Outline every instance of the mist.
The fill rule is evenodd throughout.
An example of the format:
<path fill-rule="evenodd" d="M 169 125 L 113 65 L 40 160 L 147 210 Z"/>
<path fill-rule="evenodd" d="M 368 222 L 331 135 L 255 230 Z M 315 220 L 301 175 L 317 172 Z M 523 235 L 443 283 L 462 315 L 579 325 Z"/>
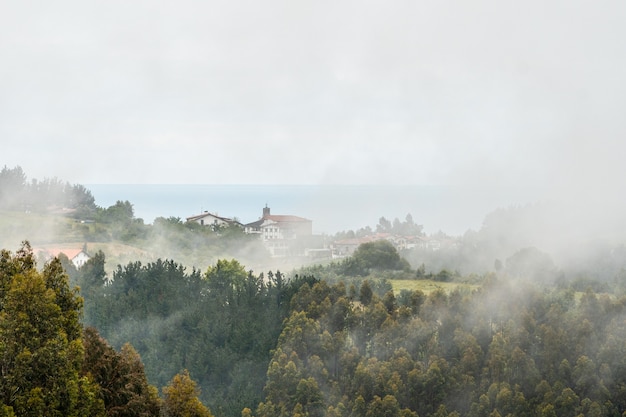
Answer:
<path fill-rule="evenodd" d="M 63 0 L 48 4 L 6 3 L 0 16 L 0 136 L 2 143 L 0 182 L 0 246 L 15 249 L 26 239 L 36 248 L 82 248 L 102 263 L 107 279 L 158 270 L 166 259 L 182 267 L 179 304 L 185 307 L 188 285 L 221 261 L 236 259 L 260 295 L 238 331 L 267 311 L 269 271 L 283 271 L 287 282 L 298 274 L 309 279 L 299 295 L 300 312 L 287 308 L 296 290 L 271 294 L 281 315 L 272 318 L 261 361 L 240 360 L 232 352 L 256 339 L 246 336 L 228 346 L 230 305 L 208 305 L 204 315 L 168 311 L 168 293 L 154 293 L 167 285 L 145 286 L 144 300 L 157 311 L 148 318 L 121 278 L 116 291 L 138 318 L 102 324 L 119 345 L 126 335 L 148 331 L 183 344 L 179 331 L 209 330 L 217 345 L 211 366 L 200 371 L 206 385 L 215 388 L 219 365 L 238 363 L 235 390 L 245 385 L 245 363 L 258 371 L 257 395 L 264 377 L 287 388 L 268 395 L 273 401 L 313 392 L 317 382 L 328 404 L 345 394 L 349 404 L 332 403 L 327 415 L 366 414 L 365 404 L 373 410 L 392 392 L 383 364 L 407 356 L 394 351 L 404 347 L 414 366 L 412 379 L 398 370 L 403 386 L 423 387 L 474 355 L 477 363 L 455 373 L 490 388 L 472 394 L 446 383 L 417 397 L 433 399 L 449 386 L 443 410 L 399 396 L 396 403 L 429 416 L 475 404 L 474 415 L 517 414 L 511 403 L 502 408 L 496 398 L 531 398 L 534 405 L 556 406 L 569 388 L 576 395 L 576 408 L 558 410 L 562 415 L 622 414 L 626 402 L 604 394 L 620 384 L 622 336 L 626 232 L 625 164 L 626 106 L 626 2 L 615 0 L 547 4 L 537 0 L 522 3 L 374 1 L 297 3 L 283 0 L 228 2 L 185 0 L 178 2 L 81 2 Z M 311 220 L 315 241 L 332 255 L 324 259 L 272 256 L 260 238 L 236 228 L 214 229 L 186 223 L 187 217 L 206 211 L 247 223 L 260 219 L 263 208 Z M 402 270 L 363 269 L 348 279 L 343 273 L 352 256 L 333 252 L 333 245 L 344 237 L 387 239 L 410 267 Z M 331 290 L 312 278 L 361 284 L 367 278 L 375 289 L 387 289 L 367 305 L 339 286 Z M 345 347 L 346 381 L 352 381 L 358 367 L 362 381 L 385 381 L 385 391 L 361 383 L 330 394 L 339 353 Z M 299 334 L 297 326 L 321 331 L 305 342 L 324 340 L 324 350 L 311 354 L 319 344 L 293 341 L 299 360 L 269 349 L 291 349 L 288 335 Z M 421 229 L 412 235 L 396 235 L 378 225 L 410 216 Z M 519 374 L 501 377 L 497 353 L 516 354 Z M 89 308 L 108 305 L 115 314 L 114 297 L 93 297 L 114 288 L 96 285 Z M 155 346 L 139 346 L 157 375 L 160 364 Z M 424 295 L 397 285 L 422 285 L 427 281 L 438 289 Z M 280 340 L 281 324 L 292 312 L 294 329 Z M 178 355 L 168 365 L 194 366 Z M 202 359 L 203 341 L 188 347 Z M 300 379 L 288 380 L 285 370 L 298 370 Z M 261 407 L 256 417 L 279 415 Z M 238 292 L 245 273 L 228 288 Z M 74 279 L 89 270 L 71 270 Z M 550 411 L 534 408 L 527 415 Z"/>
<path fill-rule="evenodd" d="M 0 81 L 0 133 L 10 145 L 2 150 L 6 165 L 19 166 L 36 178 L 56 178 L 93 187 L 98 206 L 105 208 L 125 199 L 133 204 L 136 216 L 149 225 L 158 217 L 185 217 L 207 210 L 248 222 L 256 220 L 265 203 L 281 213 L 294 214 L 313 220 L 314 232 L 323 235 L 375 225 L 380 217 L 403 219 L 409 212 L 429 235 L 441 232 L 454 237 L 482 229 L 484 217 L 495 209 L 547 203 L 556 214 L 531 243 L 551 252 L 562 242 L 619 240 L 625 205 L 622 192 L 625 123 L 620 111 L 624 106 L 624 4 L 611 0 L 599 4 L 549 5 L 534 0 L 519 6 L 480 1 L 474 5 L 416 3 L 306 6 L 274 1 L 265 8 L 250 2 L 238 6 L 189 1 L 173 6 L 162 1 L 149 8 L 142 4 L 77 5 L 63 1 L 58 7 L 27 8 L 16 4 L 6 8 L 1 21 L 2 50 L 8 61 Z M 273 201 L 253 190 L 245 202 L 200 195 L 177 206 L 176 187 L 167 189 L 160 199 L 149 201 L 125 192 L 128 184 L 219 186 L 231 187 L 304 186 L 318 189 L 284 201 Z M 105 194 L 96 188 L 104 184 L 120 186 Z"/>
<path fill-rule="evenodd" d="M 30 240 L 34 246 L 85 246 L 89 252 L 109 251 L 109 270 L 135 260 L 177 259 L 189 267 L 205 269 L 221 258 L 237 258 L 254 271 L 277 270 L 287 271 L 313 261 L 305 258 L 272 258 L 259 240 L 251 237 L 242 240 L 237 233 L 222 237 L 198 234 L 184 228 L 185 218 L 204 210 L 249 223 L 260 218 L 263 201 L 276 203 L 273 213 L 303 216 L 312 221 L 313 233 L 323 239 L 323 245 L 332 245 L 334 235 L 368 229 L 374 233 L 381 218 L 403 220 L 408 213 L 422 229 L 425 237 L 446 238 L 453 247 L 437 253 L 421 250 L 408 250 L 405 255 L 416 269 L 423 263 L 433 273 L 446 268 L 463 274 L 491 272 L 496 261 L 503 263 L 517 252 L 531 247 L 547 254 L 558 269 L 573 274 L 589 274 L 592 264 L 601 259 L 612 266 L 602 275 L 615 274 L 624 266 L 621 257 L 615 258 L 625 243 L 626 210 L 617 189 L 607 185 L 586 193 L 582 185 L 573 192 L 567 189 L 515 187 L 505 190 L 493 187 L 427 187 L 403 185 L 373 186 L 280 186 L 246 185 L 232 186 L 202 185 L 95 185 L 94 192 L 81 185 L 72 185 L 56 178 L 39 180 L 27 177 L 21 167 L 8 168 L 2 170 L 2 207 L 13 210 L 5 215 L 3 241 L 6 247 L 13 247 L 23 240 Z M 115 218 L 115 209 L 124 200 L 128 225 L 98 235 L 98 219 L 107 223 Z M 105 242 L 122 238 L 122 242 L 112 246 Z M 139 245 L 133 244 L 133 239 L 144 240 Z"/>
<path fill-rule="evenodd" d="M 569 5 L 546 5 L 538 0 L 516 5 L 480 1 L 472 5 L 401 2 L 393 5 L 373 2 L 358 7 L 348 4 L 295 5 L 277 0 L 264 7 L 250 2 L 234 5 L 189 0 L 175 5 L 160 1 L 151 5 L 114 3 L 78 5 L 65 0 L 56 7 L 30 8 L 20 4 L 8 5 L 1 19 L 2 50 L 7 61 L 0 83 L 0 132 L 10 145 L 2 153 L 8 165 L 18 164 L 36 177 L 56 176 L 80 184 L 337 184 L 358 185 L 491 186 L 503 191 L 511 187 L 547 187 L 552 191 L 582 187 L 583 193 L 616 184 L 624 170 L 619 162 L 625 128 L 620 109 L 624 107 L 624 4 L 615 0 Z"/>

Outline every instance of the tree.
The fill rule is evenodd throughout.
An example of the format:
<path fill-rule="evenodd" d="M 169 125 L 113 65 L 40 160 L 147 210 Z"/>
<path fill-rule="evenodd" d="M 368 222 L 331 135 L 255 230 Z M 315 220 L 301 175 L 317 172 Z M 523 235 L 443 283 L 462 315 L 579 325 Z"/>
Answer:
<path fill-rule="evenodd" d="M 219 259 L 215 265 L 208 267 L 205 276 L 210 291 L 219 296 L 224 298 L 223 303 L 232 303 L 234 299 L 234 295 L 243 291 L 248 274 L 243 266 L 235 259 L 230 260 Z M 276 273 L 280 276 L 279 272 Z"/>
<path fill-rule="evenodd" d="M 386 308 L 389 314 L 393 314 L 395 311 L 397 306 L 396 303 L 396 299 L 394 295 L 393 291 L 388 291 L 384 296 L 382 301 Z"/>
<path fill-rule="evenodd" d="M 79 375 L 83 362 L 84 347 L 81 338 L 79 318 L 82 300 L 74 290 L 70 290 L 67 276 L 63 272 L 56 258 L 40 272 L 36 269 L 33 254 L 27 241 L 14 257 L 8 251 L 2 251 L 0 258 L 0 281 L 2 285 L 0 296 L 0 367 L 4 376 L 0 381 L 0 404 L 10 407 L 18 416 L 102 416 L 104 412 L 103 404 L 97 397 L 97 386 L 90 377 Z"/>
<path fill-rule="evenodd" d="M 164 404 L 163 409 L 167 417 L 213 417 L 212 413 L 202 404 L 198 398 L 200 391 L 197 387 L 196 383 L 190 377 L 189 373 L 186 369 L 174 376 L 169 385 L 163 388 L 164 400 Z"/>
<path fill-rule="evenodd" d="M 373 292 L 369 282 L 369 280 L 364 280 L 361 285 L 359 293 L 359 300 L 362 304 L 367 306 L 371 303 L 373 295 Z"/>
<path fill-rule="evenodd" d="M 128 200 L 124 201 L 118 200 L 115 204 L 111 206 L 106 209 L 106 215 L 107 219 L 111 222 L 117 222 L 125 224 L 130 223 L 134 217 L 134 211 L 133 206 Z"/>
<path fill-rule="evenodd" d="M 378 396 L 374 396 L 374 399 L 370 403 L 367 411 L 365 417 L 400 417 L 400 407 L 396 398 L 392 395 L 387 395 L 382 399 Z"/>
<path fill-rule="evenodd" d="M 73 186 L 72 185 L 68 203 L 68 206 L 73 208 L 87 210 L 95 210 L 96 206 L 95 203 L 95 199 L 90 191 L 83 185 L 78 184 Z"/>
<path fill-rule="evenodd" d="M 405 217 L 405 221 L 403 224 L 403 234 L 411 236 L 418 236 L 423 234 L 423 226 L 415 223 L 412 216 L 409 212 Z"/>
<path fill-rule="evenodd" d="M 90 327 L 84 330 L 85 359 L 82 371 L 83 375 L 89 375 L 100 387 L 99 397 L 103 400 L 107 416 L 113 417 L 134 416 L 158 416 L 161 405 L 157 388 L 148 384 L 141 359 L 135 350 L 128 344 L 124 345 L 120 353 L 116 352 L 98 333 L 95 328 Z"/>
<path fill-rule="evenodd" d="M 11 209 L 17 209 L 23 201 L 23 197 L 26 189 L 26 176 L 21 167 L 17 166 L 11 169 L 5 165 L 0 172 L 0 208 Z"/>
<path fill-rule="evenodd" d="M 105 279 L 103 258 L 89 268 L 80 271 L 78 281 L 93 293 L 93 297 L 86 300 L 86 318 L 117 351 L 128 341 L 141 355 L 147 377 L 153 385 L 164 386 L 182 369 L 187 369 L 201 388 L 200 400 L 212 410 L 219 410 L 220 415 L 232 417 L 240 415 L 244 407 L 254 409 L 263 398 L 263 387 L 267 379 L 268 366 L 285 318 L 289 315 L 290 300 L 301 286 L 313 287 L 318 281 L 310 276 L 298 276 L 288 279 L 280 272 L 268 274 L 267 280 L 248 272 L 237 260 L 220 260 L 203 274 L 195 269 L 186 273 L 183 266 L 171 260 L 158 260 L 143 266 L 140 262 L 133 262 L 124 267 L 118 266 L 111 280 Z"/>
<path fill-rule="evenodd" d="M 361 264 L 363 268 L 381 270 L 408 270 L 410 267 L 407 261 L 401 258 L 393 244 L 386 240 L 378 240 L 378 241 L 363 243 L 356 249 L 352 257 L 356 261 Z"/>
<path fill-rule="evenodd" d="M 83 320 L 86 325 L 91 325 L 101 327 L 103 323 L 103 305 L 106 300 L 104 298 L 104 287 L 108 280 L 105 268 L 105 254 L 100 250 L 91 257 L 76 273 L 76 282 L 81 290 L 81 294 L 85 297 L 84 316 Z"/>
<path fill-rule="evenodd" d="M 295 399 L 296 403 L 301 405 L 305 413 L 310 417 L 321 416 L 323 415 L 323 396 L 315 379 L 311 377 L 300 380 L 296 388 Z"/>
<path fill-rule="evenodd" d="M 384 217 L 381 217 L 377 226 L 376 227 L 376 231 L 379 232 L 390 232 L 392 227 L 392 226 L 391 222 Z"/>
<path fill-rule="evenodd" d="M 512 276 L 518 278 L 532 279 L 544 282 L 554 280 L 557 270 L 554 263 L 549 255 L 534 247 L 528 247 L 520 250 L 515 253 L 510 257 L 506 259 L 505 268 L 506 272 Z"/>

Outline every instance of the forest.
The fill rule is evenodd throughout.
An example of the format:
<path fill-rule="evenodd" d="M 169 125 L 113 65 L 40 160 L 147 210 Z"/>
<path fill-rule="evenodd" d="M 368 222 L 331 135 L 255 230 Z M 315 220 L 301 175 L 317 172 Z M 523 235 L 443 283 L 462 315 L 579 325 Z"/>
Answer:
<path fill-rule="evenodd" d="M 73 415 L 364 416 L 621 416 L 626 410 L 626 297 L 622 285 L 613 293 L 576 292 L 571 288 L 527 282 L 496 273 L 486 274 L 478 290 L 459 285 L 452 291 L 392 291 L 372 275 L 332 284 L 308 275 L 287 276 L 279 271 L 256 275 L 235 260 L 221 260 L 204 272 L 187 270 L 172 260 L 121 265 L 110 279 L 104 271 L 105 254 L 99 253 L 77 271 L 63 255 L 39 269 L 27 242 L 15 254 L 3 249 L 0 261 L 0 354 L 3 376 L 0 388 L 1 415 Z"/>
<path fill-rule="evenodd" d="M 176 219 L 161 219 L 149 227 L 133 217 L 131 203 L 121 202 L 107 209 L 95 206 L 87 189 L 54 181 L 42 181 L 69 197 L 60 207 L 75 201 L 97 219 L 100 229 L 85 229 L 104 239 L 153 240 L 157 237 L 212 256 L 208 268 L 188 267 L 190 258 L 179 259 L 187 250 L 171 251 L 172 256 L 113 263 L 103 251 L 96 251 L 85 265 L 77 269 L 64 254 L 47 262 L 37 259 L 29 242 L 0 251 L 0 416 L 146 416 L 291 417 L 596 416 L 626 416 L 626 276 L 623 245 L 603 245 L 590 252 L 576 250 L 556 262 L 545 252 L 528 244 L 532 231 L 527 228 L 508 234 L 493 225 L 503 223 L 511 230 L 514 217 L 534 211 L 534 207 L 499 210 L 486 218 L 484 229 L 462 236 L 460 245 L 439 251 L 399 251 L 386 241 L 364 243 L 348 258 L 286 271 L 252 271 L 238 257 L 215 257 L 226 241 L 246 253 L 249 241 L 224 231 L 205 234 Z M 22 200 L 14 199 L 1 208 L 5 214 L 25 209 L 20 203 L 38 181 L 22 182 Z M 30 205 L 29 210 L 49 211 L 49 202 Z M 5 168 L 0 178 L 24 178 Z M 123 231 L 139 231 L 133 238 Z M 521 247 L 515 236 L 527 241 Z"/>

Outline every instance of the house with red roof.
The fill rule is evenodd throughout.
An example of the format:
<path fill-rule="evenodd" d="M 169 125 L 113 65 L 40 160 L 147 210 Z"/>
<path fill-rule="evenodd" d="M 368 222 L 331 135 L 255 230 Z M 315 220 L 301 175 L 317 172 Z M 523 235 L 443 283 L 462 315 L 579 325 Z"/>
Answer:
<path fill-rule="evenodd" d="M 38 257 L 42 259 L 46 262 L 58 256 L 62 253 L 73 263 L 76 268 L 82 267 L 91 257 L 82 249 L 78 248 L 46 248 L 44 249 L 38 249 L 34 250 Z"/>
<path fill-rule="evenodd" d="M 263 207 L 263 214 L 261 218 L 254 222 L 244 225 L 244 231 L 249 234 L 258 234 L 272 255 L 277 256 L 297 255 L 300 253 L 293 253 L 299 251 L 296 242 L 312 237 L 312 221 L 304 218 L 292 215 L 279 215 L 271 214 L 270 207 Z"/>

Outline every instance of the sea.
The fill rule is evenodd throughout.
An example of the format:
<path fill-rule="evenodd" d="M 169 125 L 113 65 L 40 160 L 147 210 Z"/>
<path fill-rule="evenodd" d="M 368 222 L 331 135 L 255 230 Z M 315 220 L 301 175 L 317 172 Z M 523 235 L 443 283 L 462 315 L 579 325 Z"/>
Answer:
<path fill-rule="evenodd" d="M 396 217 L 403 222 L 409 213 L 414 222 L 423 226 L 425 234 L 443 232 L 452 236 L 459 236 L 469 230 L 479 230 L 486 215 L 497 208 L 529 203 L 528 195 L 511 190 L 495 190 L 488 187 L 469 187 L 402 185 L 264 185 L 166 184 L 85 184 L 94 197 L 97 205 L 106 208 L 120 201 L 128 201 L 132 204 L 135 216 L 150 225 L 158 217 L 174 217 L 183 220 L 206 211 L 224 217 L 236 219 L 245 224 L 260 219 L 264 207 L 270 208 L 272 214 L 292 215 L 311 219 L 314 233 L 332 235 L 340 231 L 357 230 L 368 226 L 375 230 L 381 216 L 392 222 Z"/>

